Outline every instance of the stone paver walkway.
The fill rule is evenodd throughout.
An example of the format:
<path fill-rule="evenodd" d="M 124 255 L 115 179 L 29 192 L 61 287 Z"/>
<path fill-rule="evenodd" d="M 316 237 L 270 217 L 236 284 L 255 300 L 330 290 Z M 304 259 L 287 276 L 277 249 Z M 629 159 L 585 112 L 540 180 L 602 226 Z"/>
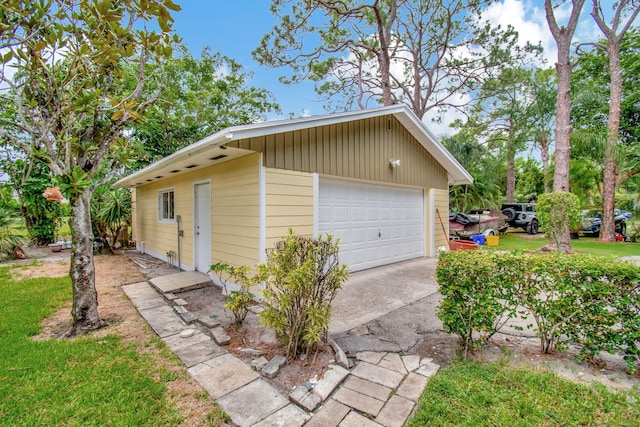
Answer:
<path fill-rule="evenodd" d="M 189 374 L 229 415 L 234 424 L 240 426 L 371 426 L 403 426 L 414 411 L 419 397 L 428 381 L 440 368 L 429 359 L 421 359 L 416 355 L 401 355 L 394 353 L 372 352 L 361 352 L 356 355 L 357 362 L 351 371 L 335 365 L 309 390 L 300 385 L 288 397 L 283 395 L 266 381 L 251 367 L 220 346 L 210 336 L 183 321 L 185 313 L 179 314 L 181 306 L 170 302 L 176 295 L 161 295 L 156 289 L 166 287 L 166 292 L 182 289 L 179 275 L 174 275 L 168 280 L 161 280 L 153 286 L 146 282 L 124 285 L 123 289 L 144 319 L 186 366 Z M 191 284 L 196 277 L 186 274 L 185 279 Z"/>

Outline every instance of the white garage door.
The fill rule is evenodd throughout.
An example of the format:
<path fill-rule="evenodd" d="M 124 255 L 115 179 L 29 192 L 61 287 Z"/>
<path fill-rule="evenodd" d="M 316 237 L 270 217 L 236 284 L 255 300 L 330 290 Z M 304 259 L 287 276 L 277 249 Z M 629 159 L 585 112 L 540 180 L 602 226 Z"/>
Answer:
<path fill-rule="evenodd" d="M 424 197 L 422 189 L 358 183 L 340 180 L 321 178 L 319 186 L 319 232 L 332 234 L 340 239 L 340 261 L 348 264 L 351 271 L 356 271 L 424 256 L 425 252 L 424 211 Z"/>

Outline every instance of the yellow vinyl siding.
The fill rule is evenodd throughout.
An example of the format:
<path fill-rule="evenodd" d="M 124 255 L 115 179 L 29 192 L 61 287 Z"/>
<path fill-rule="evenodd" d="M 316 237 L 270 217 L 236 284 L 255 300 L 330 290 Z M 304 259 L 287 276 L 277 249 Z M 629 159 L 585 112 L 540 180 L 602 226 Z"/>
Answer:
<path fill-rule="evenodd" d="M 221 261 L 236 265 L 246 264 L 252 265 L 258 262 L 259 249 L 259 163 L 260 155 L 256 153 L 230 161 L 145 185 L 137 188 L 135 205 L 136 217 L 145 219 L 137 222 L 136 238 L 139 244 L 144 241 L 146 251 L 163 256 L 169 249 L 177 253 L 177 224 L 158 222 L 158 190 L 174 188 L 175 214 L 181 216 L 181 228 L 184 232 L 184 236 L 181 240 L 181 262 L 186 266 L 193 267 L 193 186 L 195 182 L 211 181 L 211 243 L 212 263 Z"/>
<path fill-rule="evenodd" d="M 414 186 L 426 188 L 448 189 L 447 172 L 393 116 L 385 116 L 312 128 L 290 132 L 252 138 L 231 142 L 228 146 L 251 150 L 264 153 L 264 165 L 269 168 L 274 168 L 305 172 L 314 172 L 324 175 L 362 180 Z M 392 158 L 401 160 L 401 165 L 396 168 L 389 168 L 389 160 Z"/>
<path fill-rule="evenodd" d="M 433 219 L 434 223 L 433 227 L 434 231 L 434 242 L 435 250 L 442 246 L 447 247 L 448 243 L 449 225 L 448 221 L 449 209 L 449 194 L 448 190 L 434 189 L 434 196 Z M 442 222 L 446 231 L 446 235 L 443 231 L 436 209 L 439 211 Z"/>
<path fill-rule="evenodd" d="M 275 243 L 287 234 L 289 228 L 293 228 L 298 235 L 313 235 L 313 174 L 270 168 L 265 169 L 265 249 L 273 248 Z"/>

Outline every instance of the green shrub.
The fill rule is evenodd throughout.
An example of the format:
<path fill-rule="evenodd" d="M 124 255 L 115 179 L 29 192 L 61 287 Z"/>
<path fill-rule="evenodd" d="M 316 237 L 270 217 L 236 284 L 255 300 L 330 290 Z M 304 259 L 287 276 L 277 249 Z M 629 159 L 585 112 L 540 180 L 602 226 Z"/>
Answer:
<path fill-rule="evenodd" d="M 274 328 L 278 337 L 287 348 L 287 358 L 292 359 L 304 350 L 308 353 L 327 333 L 331 311 L 331 302 L 348 277 L 347 266 L 338 262 L 338 242 L 328 234 L 325 239 L 296 236 L 290 229 L 288 236 L 267 253 L 267 262 L 258 266 L 257 280 L 265 283 L 263 292 L 264 300 L 268 305 L 266 309 L 260 313 L 261 321 L 267 326 Z"/>
<path fill-rule="evenodd" d="M 488 255 L 480 251 L 451 251 L 441 253 L 436 273 L 437 279 L 440 286 L 440 293 L 445 297 L 438 308 L 437 315 L 443 323 L 445 330 L 460 336 L 465 359 L 475 345 L 490 338 L 511 315 L 513 310 L 506 307 L 510 299 L 501 294 L 508 288 L 497 285 L 499 281 L 495 280 L 497 267 L 494 255 Z M 479 335 L 479 340 L 473 337 Z"/>
<path fill-rule="evenodd" d="M 437 314 L 447 330 L 460 335 L 465 353 L 474 345 L 473 335 L 486 339 L 498 331 L 505 321 L 517 315 L 527 319 L 530 315 L 535 321 L 526 328 L 534 328 L 540 340 L 542 352 L 548 353 L 563 349 L 568 340 L 581 344 L 581 356 L 589 359 L 601 351 L 624 353 L 630 371 L 640 360 L 640 268 L 629 263 L 588 255 L 539 254 L 468 251 L 454 251 L 441 254 L 436 274 L 444 298 L 438 308 Z"/>
<path fill-rule="evenodd" d="M 558 252 L 563 252 L 561 245 L 563 235 L 566 233 L 568 235 L 570 231 L 579 228 L 581 218 L 579 197 L 569 192 L 559 191 L 549 193 L 541 194 L 538 199 L 536 206 L 537 217 L 542 225 L 542 230 L 550 236 L 552 241 L 557 243 Z"/>
<path fill-rule="evenodd" d="M 224 307 L 230 310 L 234 317 L 234 322 L 238 327 L 244 321 L 255 296 L 249 290 L 249 285 L 253 283 L 249 276 L 249 267 L 245 265 L 237 267 L 224 263 L 217 263 L 210 266 L 208 272 L 215 272 L 224 288 L 225 294 L 227 294 Z M 228 287 L 229 281 L 240 287 L 240 289 L 229 291 Z"/>

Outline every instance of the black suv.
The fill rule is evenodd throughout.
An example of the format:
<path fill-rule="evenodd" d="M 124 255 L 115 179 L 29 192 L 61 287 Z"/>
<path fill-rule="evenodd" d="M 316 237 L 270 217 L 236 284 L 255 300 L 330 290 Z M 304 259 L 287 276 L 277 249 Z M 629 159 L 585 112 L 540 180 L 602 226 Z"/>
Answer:
<path fill-rule="evenodd" d="M 510 227 L 520 227 L 530 234 L 537 234 L 539 230 L 539 223 L 536 214 L 534 203 L 506 203 L 502 205 L 501 210 L 502 214 L 506 216 L 506 220 Z"/>

